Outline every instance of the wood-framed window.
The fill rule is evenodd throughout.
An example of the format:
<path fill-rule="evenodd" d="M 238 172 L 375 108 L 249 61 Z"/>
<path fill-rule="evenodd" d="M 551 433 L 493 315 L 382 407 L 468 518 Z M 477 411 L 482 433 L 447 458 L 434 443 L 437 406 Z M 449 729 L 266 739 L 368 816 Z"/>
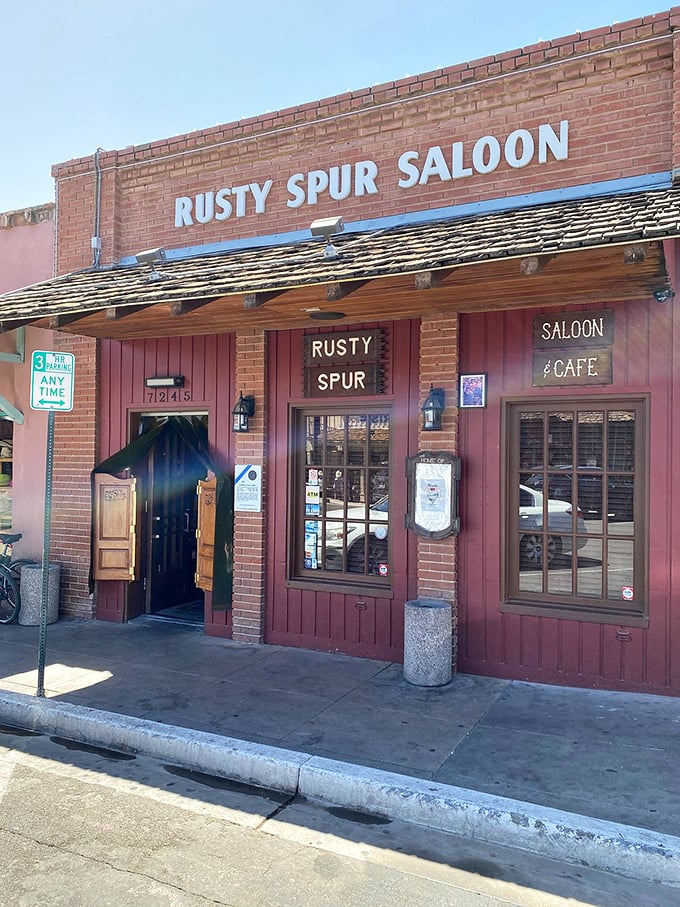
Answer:
<path fill-rule="evenodd" d="M 291 513 L 292 517 L 290 575 L 292 579 L 366 586 L 386 589 L 390 588 L 390 526 L 389 503 L 392 410 L 390 406 L 348 406 L 346 402 L 342 407 L 313 407 L 294 410 L 292 418 L 293 445 Z"/>
<path fill-rule="evenodd" d="M 503 583 L 502 611 L 647 627 L 646 526 L 647 399 L 641 397 L 597 398 L 516 401 L 505 403 L 504 445 L 507 457 L 503 491 L 504 510 Z"/>

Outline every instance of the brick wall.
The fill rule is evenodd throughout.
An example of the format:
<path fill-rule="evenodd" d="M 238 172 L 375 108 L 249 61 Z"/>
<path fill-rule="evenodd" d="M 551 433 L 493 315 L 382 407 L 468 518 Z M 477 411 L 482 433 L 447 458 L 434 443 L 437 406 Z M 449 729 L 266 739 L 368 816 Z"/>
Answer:
<path fill-rule="evenodd" d="M 265 331 L 255 329 L 236 333 L 236 392 L 255 396 L 255 414 L 249 424 L 249 432 L 235 435 L 234 460 L 236 464 L 263 464 L 261 513 L 235 512 L 234 529 L 234 570 L 232 628 L 232 637 L 236 642 L 259 643 L 264 641 L 266 506 L 267 484 L 265 427 L 267 415 L 265 379 L 266 347 Z"/>
<path fill-rule="evenodd" d="M 55 414 L 51 541 L 51 550 L 61 566 L 61 612 L 76 617 L 93 617 L 95 608 L 94 598 L 89 590 L 88 581 L 90 561 L 91 511 L 90 472 L 96 463 L 97 399 L 97 343 L 91 338 L 55 333 L 55 350 L 75 354 L 74 389 L 74 406 L 72 412 Z"/>
<path fill-rule="evenodd" d="M 679 16 L 677 10 L 559 39 L 210 129 L 119 151 L 101 152 L 103 263 L 152 246 L 180 247 L 305 228 L 315 217 L 340 213 L 348 221 L 622 177 L 669 170 L 672 163 L 673 38 L 670 29 Z M 425 186 L 399 189 L 397 159 L 404 150 L 419 150 L 422 162 L 428 147 L 438 144 L 449 157 L 452 141 L 464 141 L 468 157 L 473 142 L 489 133 L 502 140 L 519 127 L 535 132 L 541 122 L 557 126 L 564 118 L 570 121 L 569 159 L 515 169 L 503 161 L 495 171 L 442 182 L 435 177 Z M 93 157 L 54 166 L 59 189 L 59 273 L 87 265 L 91 258 L 90 240 L 93 230 L 96 177 Z M 323 195 L 316 206 L 287 207 L 286 180 L 292 173 L 371 159 L 379 165 L 379 194 L 334 201 Z M 268 177 L 274 181 L 263 214 L 174 228 L 174 197 L 256 182 L 263 184 Z"/>
<path fill-rule="evenodd" d="M 421 322 L 420 345 L 420 371 L 419 400 L 424 401 L 432 385 L 445 390 L 445 408 L 442 418 L 442 432 L 419 432 L 418 450 L 458 454 L 458 420 L 457 397 L 458 361 L 458 316 L 451 314 L 423 316 Z M 452 603 L 453 625 L 453 654 L 452 662 L 455 669 L 457 652 L 457 536 L 453 535 L 433 541 L 418 537 L 418 597 L 445 599 Z"/>

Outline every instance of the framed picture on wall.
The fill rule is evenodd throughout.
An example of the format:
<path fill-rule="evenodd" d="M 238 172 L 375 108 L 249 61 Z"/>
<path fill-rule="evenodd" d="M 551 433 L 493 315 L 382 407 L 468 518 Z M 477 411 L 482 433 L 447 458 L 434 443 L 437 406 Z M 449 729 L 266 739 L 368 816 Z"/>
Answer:
<path fill-rule="evenodd" d="M 482 408 L 486 406 L 487 396 L 487 376 L 483 373 L 473 374 L 460 375 L 459 380 L 459 407 L 464 408 Z"/>

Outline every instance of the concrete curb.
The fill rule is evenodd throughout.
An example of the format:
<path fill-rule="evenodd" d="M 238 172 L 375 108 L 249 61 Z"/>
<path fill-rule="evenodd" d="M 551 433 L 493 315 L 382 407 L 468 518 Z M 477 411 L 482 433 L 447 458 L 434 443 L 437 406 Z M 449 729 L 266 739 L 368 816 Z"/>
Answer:
<path fill-rule="evenodd" d="M 24 694 L 0 691 L 0 720 L 5 723 L 98 746 L 139 753 L 191 769 L 332 804 L 506 846 L 644 881 L 680 887 L 680 838 L 483 793 L 306 754 L 47 699 L 40 699 Z"/>
<path fill-rule="evenodd" d="M 530 803 L 350 764 L 313 757 L 301 769 L 299 793 L 311 799 L 328 802 L 496 844 L 514 847 L 552 858 L 622 875 L 628 878 L 680 887 L 680 838 L 626 825 L 578 815 Z"/>
<path fill-rule="evenodd" d="M 177 765 L 241 782 L 285 792 L 296 792 L 301 765 L 309 759 L 308 755 L 226 737 L 57 701 L 2 691 L 0 695 L 0 720 L 8 724 L 97 746 L 142 754 Z"/>

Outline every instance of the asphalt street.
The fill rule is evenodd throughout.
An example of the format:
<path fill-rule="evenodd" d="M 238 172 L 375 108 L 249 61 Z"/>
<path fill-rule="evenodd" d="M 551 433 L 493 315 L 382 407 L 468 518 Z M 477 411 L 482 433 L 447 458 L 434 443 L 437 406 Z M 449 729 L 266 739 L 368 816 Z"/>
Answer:
<path fill-rule="evenodd" d="M 670 907 L 677 892 L 513 850 L 338 808 L 311 803 L 303 799 L 194 772 L 151 759 L 4 727 L 0 728 L 0 824 L 2 900 L 3 905 L 57 905 L 110 907 L 221 904 L 233 907 L 337 905 L 459 907 L 562 907 L 587 904 L 603 907 Z"/>

